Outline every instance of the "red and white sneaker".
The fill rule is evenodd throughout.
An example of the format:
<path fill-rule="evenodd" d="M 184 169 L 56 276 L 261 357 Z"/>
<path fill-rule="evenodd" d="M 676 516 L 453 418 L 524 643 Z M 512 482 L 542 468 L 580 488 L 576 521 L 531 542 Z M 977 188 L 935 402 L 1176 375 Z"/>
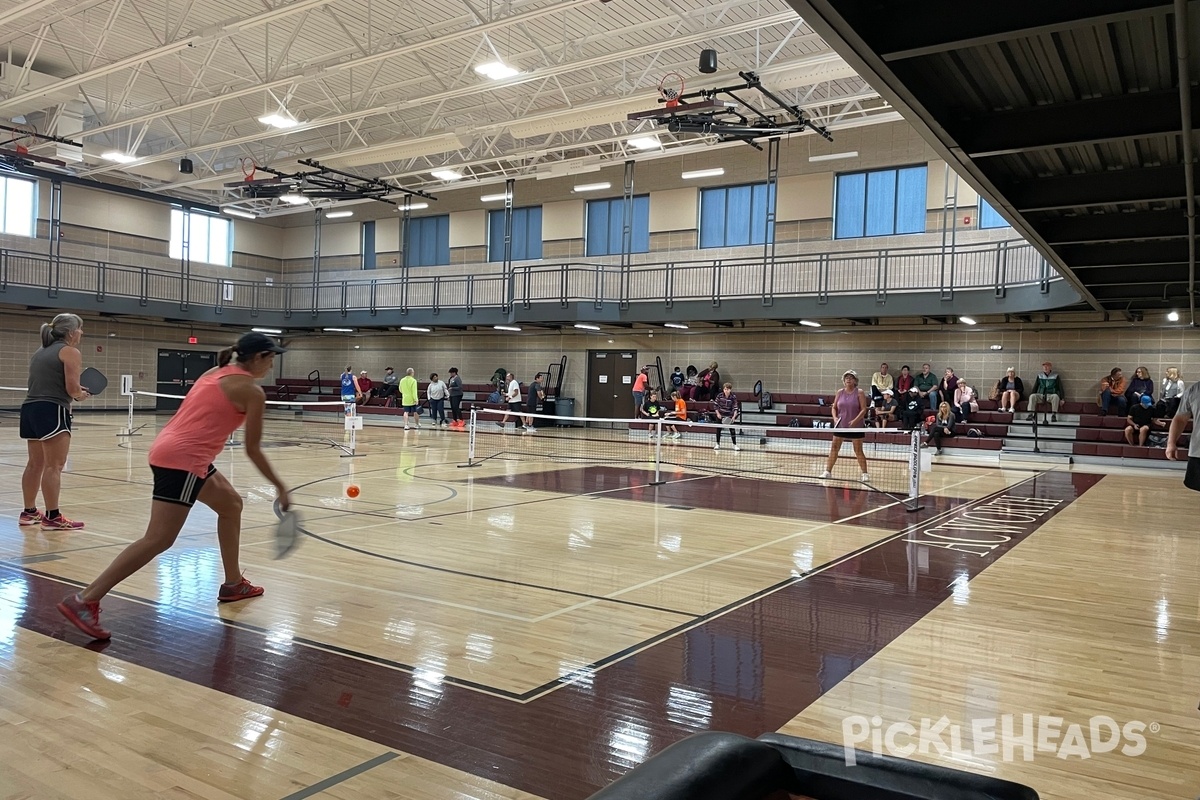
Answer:
<path fill-rule="evenodd" d="M 84 529 L 85 523 L 70 520 L 63 515 L 60 515 L 52 519 L 42 515 L 41 524 L 41 530 L 45 531 L 66 530 L 70 531 Z"/>
<path fill-rule="evenodd" d="M 85 601 L 77 594 L 66 598 L 57 605 L 57 609 L 73 624 L 84 633 L 98 640 L 107 640 L 111 638 L 110 632 L 100 626 L 100 616 L 101 610 L 98 601 Z"/>
<path fill-rule="evenodd" d="M 264 593 L 264 588 L 259 586 L 254 586 L 247 580 L 243 576 L 239 582 L 235 584 L 222 584 L 219 590 L 218 599 L 221 602 L 234 602 L 260 596 Z"/>
<path fill-rule="evenodd" d="M 37 511 L 30 513 L 31 512 L 22 511 L 19 517 L 19 526 L 31 526 L 41 524 L 44 520 L 43 515 Z"/>

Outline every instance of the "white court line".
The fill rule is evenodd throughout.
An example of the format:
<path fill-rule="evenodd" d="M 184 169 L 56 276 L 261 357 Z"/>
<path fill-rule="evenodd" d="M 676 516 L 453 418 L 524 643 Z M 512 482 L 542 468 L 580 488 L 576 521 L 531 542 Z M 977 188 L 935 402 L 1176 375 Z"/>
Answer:
<path fill-rule="evenodd" d="M 845 524 L 856 519 L 873 514 L 902 503 L 893 503 L 837 520 L 813 526 L 776 539 L 708 560 L 686 568 L 651 579 L 639 584 L 604 595 L 602 599 L 615 599 L 627 593 L 651 586 L 689 573 L 755 552 L 762 549 L 780 544 L 800 536 L 808 535 L 829 527 Z M 535 618 L 534 622 L 539 622 L 599 601 L 600 600 L 584 600 L 570 607 Z M 991 473 L 985 473 L 945 487 L 946 490 L 988 477 Z"/>

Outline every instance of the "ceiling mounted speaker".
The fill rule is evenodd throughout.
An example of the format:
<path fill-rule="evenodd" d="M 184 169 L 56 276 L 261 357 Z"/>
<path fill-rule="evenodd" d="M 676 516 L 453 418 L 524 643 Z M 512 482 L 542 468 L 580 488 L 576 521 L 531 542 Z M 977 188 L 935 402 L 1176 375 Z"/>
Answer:
<path fill-rule="evenodd" d="M 192 160 L 185 158 L 181 158 L 179 164 L 179 172 L 183 174 L 192 174 L 194 169 Z"/>
<path fill-rule="evenodd" d="M 700 73 L 709 74 L 717 72 L 717 52 L 713 49 L 706 49 L 701 51 L 698 68 Z"/>

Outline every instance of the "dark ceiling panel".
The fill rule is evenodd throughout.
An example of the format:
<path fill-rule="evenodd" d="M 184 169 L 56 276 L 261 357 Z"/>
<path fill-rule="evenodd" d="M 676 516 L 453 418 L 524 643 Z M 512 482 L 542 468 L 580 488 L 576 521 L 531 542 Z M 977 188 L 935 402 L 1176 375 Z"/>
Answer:
<path fill-rule="evenodd" d="M 788 0 L 801 16 L 913 125 L 938 153 L 994 206 L 1004 209 L 1018 234 L 1032 242 L 1094 309 L 1161 308 L 1181 283 L 1194 286 L 1194 244 L 1186 209 L 1191 168 L 1184 163 L 1194 140 L 1186 132 L 1200 126 L 1200 91 L 1194 88 L 1200 73 L 1200 7 L 1184 0 L 1092 0 L 1068 3 L 1025 0 L 963 6 L 959 3 L 870 0 Z M 1179 31 L 1192 45 L 1177 52 Z M 1184 74 L 1185 93 L 1180 92 L 1178 74 Z M 1180 64 L 1181 53 L 1194 62 Z"/>

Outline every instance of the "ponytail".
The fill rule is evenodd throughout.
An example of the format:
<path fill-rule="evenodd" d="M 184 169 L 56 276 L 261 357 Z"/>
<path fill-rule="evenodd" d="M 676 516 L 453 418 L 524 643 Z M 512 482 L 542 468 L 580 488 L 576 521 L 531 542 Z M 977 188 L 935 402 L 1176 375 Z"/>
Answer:
<path fill-rule="evenodd" d="M 231 361 L 235 352 L 234 346 L 220 350 L 217 357 L 217 365 L 220 367 L 226 367 Z"/>
<path fill-rule="evenodd" d="M 50 323 L 45 323 L 41 326 L 40 335 L 43 347 L 48 347 L 58 341 L 64 340 L 68 334 L 82 327 L 82 319 L 77 315 L 69 313 L 58 314 Z"/>

